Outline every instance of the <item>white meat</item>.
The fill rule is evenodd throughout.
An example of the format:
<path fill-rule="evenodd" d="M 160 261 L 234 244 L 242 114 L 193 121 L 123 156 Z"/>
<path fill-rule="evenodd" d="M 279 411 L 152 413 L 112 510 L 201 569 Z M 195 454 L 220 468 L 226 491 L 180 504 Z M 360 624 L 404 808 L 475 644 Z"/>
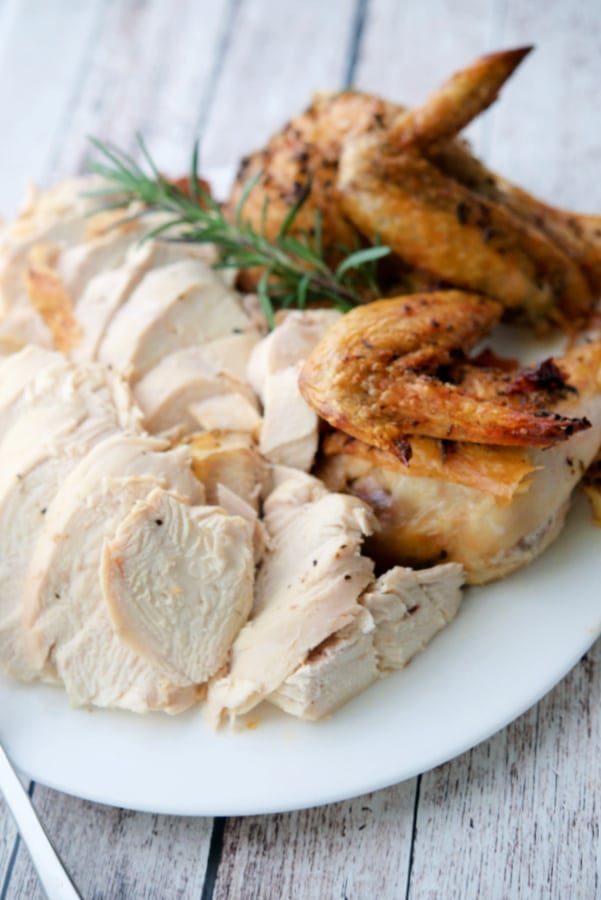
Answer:
<path fill-rule="evenodd" d="M 25 579 L 33 547 L 42 528 L 47 510 L 64 479 L 93 445 L 122 428 L 127 414 L 121 396 L 115 403 L 115 393 L 121 395 L 121 387 L 110 374 L 96 367 L 79 369 L 57 366 L 45 372 L 43 382 L 39 379 L 20 401 L 19 412 L 10 428 L 0 435 L 0 534 L 2 538 L 2 553 L 0 557 L 0 670 L 22 680 L 28 680 L 40 674 L 40 661 L 32 651 L 22 620 L 22 601 Z M 129 428 L 135 430 L 138 420 L 130 404 Z"/>
<path fill-rule="evenodd" d="M 460 606 L 463 571 L 459 564 L 447 564 L 420 571 L 396 567 L 383 574 L 363 595 L 360 601 L 365 608 L 365 616 L 335 634 L 314 651 L 267 699 L 290 714 L 310 719 L 318 719 L 330 714 L 354 696 L 364 690 L 380 677 L 403 668 L 430 643 L 434 636 L 454 618 Z"/>
<path fill-rule="evenodd" d="M 301 365 L 326 331 L 341 314 L 331 310 L 317 310 L 308 312 L 292 312 L 255 348 L 249 362 L 248 379 L 263 401 L 264 417 L 260 435 L 260 451 L 272 462 L 308 471 L 311 467 L 317 450 L 319 421 L 316 414 L 303 399 L 298 388 L 298 376 Z"/>
<path fill-rule="evenodd" d="M 252 605 L 254 569 L 250 526 L 245 520 L 214 507 L 191 507 L 175 495 L 156 489 L 144 500 L 135 505 L 118 527 L 113 539 L 105 541 L 101 563 L 101 578 L 113 625 L 117 632 L 132 649 L 156 666 L 175 683 L 187 678 L 192 683 L 203 683 L 226 664 L 231 645 L 248 616 Z"/>
<path fill-rule="evenodd" d="M 118 311 L 110 323 L 99 350 L 99 359 L 121 371 L 134 381 L 138 380 L 158 364 L 163 357 L 177 350 L 203 343 L 245 329 L 248 325 L 248 318 L 243 310 L 238 297 L 230 290 L 218 273 L 207 264 L 195 259 L 184 259 L 147 273 L 124 305 Z"/>
<path fill-rule="evenodd" d="M 143 667 L 129 658 L 134 655 L 116 635 L 111 625 L 99 578 L 99 569 L 103 540 L 114 536 L 115 530 L 137 501 L 145 499 L 156 486 L 174 490 L 193 502 L 203 501 L 202 488 L 191 473 L 189 453 L 185 448 L 164 452 L 164 445 L 148 437 L 118 435 L 97 444 L 64 481 L 47 511 L 43 527 L 33 552 L 24 591 L 24 613 L 26 625 L 30 628 L 40 662 L 55 668 L 74 704 L 126 706 L 129 687 L 136 693 L 140 686 L 126 684 L 129 669 L 151 670 L 143 681 L 165 678 L 146 663 Z M 123 677 L 111 683 L 105 679 L 105 667 L 114 666 L 116 657 L 122 660 Z M 78 647 L 92 639 L 103 652 L 79 660 Z M 152 708 L 152 693 L 140 690 L 135 710 Z M 104 640 L 85 634 L 101 626 Z"/>
<path fill-rule="evenodd" d="M 251 617 L 232 646 L 231 664 L 228 674 L 213 682 L 209 688 L 207 709 L 210 720 L 217 724 L 226 714 L 232 717 L 248 711 L 279 687 L 305 659 L 308 653 L 333 634 L 353 622 L 365 612 L 357 600 L 372 577 L 373 563 L 360 555 L 361 540 L 372 530 L 373 516 L 364 504 L 347 496 L 329 493 L 317 479 L 299 472 L 281 471 L 276 476 L 276 487 L 265 502 L 265 523 L 271 544 L 257 578 L 255 600 Z"/>
<path fill-rule="evenodd" d="M 256 431 L 261 422 L 256 397 L 251 388 L 226 368 L 227 362 L 220 353 L 220 345 L 226 344 L 224 355 L 236 355 L 239 361 L 247 358 L 257 337 L 241 334 L 218 339 L 198 347 L 189 347 L 168 355 L 135 386 L 136 399 L 144 414 L 147 428 L 154 433 L 178 427 L 189 433 L 207 425 L 206 430 L 222 427 L 237 431 Z M 232 367 L 238 372 L 241 366 Z"/>

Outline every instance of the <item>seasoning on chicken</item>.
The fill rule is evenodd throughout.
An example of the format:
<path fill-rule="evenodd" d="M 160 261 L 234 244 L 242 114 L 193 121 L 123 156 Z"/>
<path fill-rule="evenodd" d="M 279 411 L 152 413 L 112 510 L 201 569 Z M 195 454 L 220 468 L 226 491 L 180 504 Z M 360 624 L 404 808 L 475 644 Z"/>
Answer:
<path fill-rule="evenodd" d="M 208 686 L 207 713 L 212 723 L 247 712 L 280 687 L 305 659 L 308 653 L 333 634 L 365 614 L 358 600 L 372 578 L 373 562 L 359 553 L 365 535 L 371 532 L 374 522 L 372 514 L 365 504 L 349 496 L 329 493 L 318 480 L 297 470 L 276 467 L 274 488 L 264 506 L 269 548 L 257 577 L 254 604 L 251 617 L 232 645 L 229 671 Z"/>
<path fill-rule="evenodd" d="M 333 635 L 312 651 L 305 660 L 267 700 L 290 714 L 310 719 L 319 719 L 328 715 L 384 675 L 403 668 L 428 645 L 435 635 L 453 620 L 461 604 L 462 566 L 455 564 L 447 564 L 416 572 L 408 568 L 395 567 L 378 578 L 365 592 L 359 601 L 365 608 L 365 614 Z"/>
<path fill-rule="evenodd" d="M 12 386 L 18 384 L 18 363 L 25 370 L 25 362 L 36 364 L 30 368 L 30 378 L 17 398 L 0 413 L 0 460 L 0 532 L 3 536 L 0 564 L 0 670 L 23 681 L 39 676 L 41 668 L 33 652 L 22 618 L 22 601 L 30 558 L 50 504 L 64 479 L 93 446 L 125 426 L 134 432 L 139 426 L 137 413 L 122 395 L 123 388 L 115 377 L 96 366 L 78 369 L 57 354 L 29 347 L 0 366 L 0 382 L 13 377 Z"/>
<path fill-rule="evenodd" d="M 408 461 L 411 435 L 507 446 L 551 446 L 590 426 L 585 417 L 565 417 L 553 411 L 554 401 L 571 389 L 569 383 L 561 383 L 558 389 L 538 391 L 520 387 L 518 374 L 501 369 L 476 367 L 463 355 L 488 333 L 501 314 L 500 304 L 483 296 L 453 291 L 399 297 L 375 302 L 355 309 L 338 321 L 325 335 L 304 364 L 299 383 L 304 398 L 328 422 L 352 436 Z"/>
<path fill-rule="evenodd" d="M 466 478 L 466 471 L 473 463 L 464 455 L 467 446 L 484 452 L 502 474 L 515 464 L 506 458 L 508 450 L 514 453 L 516 448 L 457 444 L 442 441 L 438 446 L 440 461 L 436 472 L 413 467 L 413 458 L 406 465 L 393 454 L 375 450 L 366 444 L 336 435 L 325 440 L 324 454 L 316 470 L 331 490 L 346 490 L 370 504 L 379 519 L 380 529 L 366 541 L 366 551 L 375 557 L 382 568 L 402 562 L 408 565 L 424 566 L 446 559 L 463 563 L 468 583 L 483 583 L 501 577 L 529 563 L 552 543 L 564 524 L 573 491 L 601 444 L 601 340 L 597 339 L 570 350 L 560 360 L 561 369 L 572 390 L 554 407 L 559 415 L 589 419 L 593 426 L 548 449 L 524 448 L 522 462 L 530 469 L 507 485 L 510 490 L 499 492 L 491 482 L 495 469 L 488 469 L 487 479 L 478 474 Z M 460 469 L 454 469 L 456 453 L 461 459 Z"/>
<path fill-rule="evenodd" d="M 185 448 L 165 452 L 165 444 L 143 434 L 134 436 L 118 433 L 95 445 L 62 482 L 47 508 L 33 548 L 23 592 L 23 615 L 36 649 L 39 665 L 62 680 L 73 705 L 114 706 L 142 711 L 154 708 L 160 697 L 169 709 L 170 683 L 161 672 L 132 652 L 116 634 L 110 620 L 98 575 L 104 539 L 113 537 L 118 526 L 138 500 L 144 500 L 154 488 L 165 486 L 195 502 L 203 502 L 202 488 L 191 473 L 188 453 Z M 188 706 L 197 694 L 188 681 L 171 682 L 178 709 L 183 701 L 180 689 L 185 687 Z"/>

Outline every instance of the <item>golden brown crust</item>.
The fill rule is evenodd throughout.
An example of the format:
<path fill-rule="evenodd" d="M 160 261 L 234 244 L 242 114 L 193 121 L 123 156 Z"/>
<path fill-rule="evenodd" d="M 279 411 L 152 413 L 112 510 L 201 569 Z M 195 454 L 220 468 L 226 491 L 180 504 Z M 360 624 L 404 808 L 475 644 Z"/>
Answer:
<path fill-rule="evenodd" d="M 378 449 L 338 431 L 325 435 L 321 449 L 321 457 L 315 472 L 320 478 L 328 471 L 328 461 L 332 460 L 344 465 L 349 458 L 363 460 L 376 469 L 386 468 L 400 475 L 434 478 L 475 488 L 493 496 L 503 503 L 509 502 L 525 483 L 526 477 L 536 469 L 527 451 L 521 448 L 489 446 L 474 444 L 442 441 L 429 438 L 415 437 L 411 440 L 411 458 L 405 463 L 400 461 L 397 456 Z"/>
<path fill-rule="evenodd" d="M 249 179 L 260 175 L 247 200 L 243 217 L 273 240 L 293 205 L 309 190 L 291 233 L 311 233 L 319 210 L 325 260 L 334 267 L 341 259 L 341 245 L 350 248 L 379 239 L 391 247 L 395 255 L 379 266 L 381 295 L 449 286 L 486 293 L 501 301 L 512 313 L 524 311 L 530 321 L 540 323 L 550 318 L 573 327 L 587 317 L 601 285 L 601 231 L 599 220 L 551 209 L 486 170 L 454 136 L 469 121 L 495 99 L 501 87 L 530 49 L 518 48 L 482 57 L 456 74 L 420 106 L 410 111 L 371 95 L 352 91 L 318 96 L 309 108 L 272 137 L 266 148 L 249 157 L 241 168 L 227 208 L 233 212 Z M 240 275 L 244 290 L 254 290 L 261 271 L 250 269 Z"/>
<path fill-rule="evenodd" d="M 598 294 L 601 290 L 601 216 L 585 215 L 562 210 L 544 203 L 489 169 L 472 155 L 462 141 L 448 141 L 428 148 L 427 153 L 429 159 L 443 172 L 458 181 L 470 190 L 509 210 L 512 214 L 545 234 L 571 259 L 581 267 L 594 293 Z"/>
<path fill-rule="evenodd" d="M 447 283 L 488 294 L 512 309 L 523 309 L 532 322 L 545 318 L 557 304 L 571 315 L 581 316 L 591 308 L 591 291 L 579 267 L 545 234 L 503 207 L 470 190 L 442 173 L 424 157 L 412 152 L 385 156 L 377 135 L 367 135 L 346 143 L 340 163 L 339 180 L 342 208 L 362 232 L 374 240 L 376 236 L 410 264 L 433 273 Z"/>
<path fill-rule="evenodd" d="M 304 398 L 321 417 L 346 433 L 401 459 L 409 458 L 408 440 L 414 435 L 450 440 L 509 446 L 549 447 L 590 426 L 587 420 L 563 416 L 553 411 L 554 402 L 566 392 L 562 373 L 551 366 L 550 381 L 535 372 L 519 376 L 505 369 L 475 370 L 462 355 L 484 337 L 500 317 L 502 308 L 494 300 L 460 291 L 441 291 L 380 300 L 349 312 L 329 329 L 303 366 L 298 383 Z"/>
<path fill-rule="evenodd" d="M 352 91 L 345 92 L 319 95 L 308 108 L 272 137 L 266 147 L 244 160 L 240 168 L 227 206 L 231 215 L 239 202 L 245 185 L 260 173 L 259 180 L 250 193 L 244 206 L 243 219 L 271 239 L 275 237 L 290 209 L 299 199 L 305 190 L 310 187 L 310 192 L 291 229 L 292 235 L 314 230 L 316 210 L 320 211 L 322 239 L 327 259 L 333 264 L 341 257 L 336 245 L 352 247 L 362 238 L 342 210 L 336 181 L 339 158 L 343 141 L 350 135 L 372 130 L 392 121 L 402 108 L 369 94 Z"/>
<path fill-rule="evenodd" d="M 419 106 L 405 112 L 394 122 L 388 138 L 390 145 L 398 151 L 410 148 L 426 147 L 434 143 L 454 136 L 479 114 L 495 101 L 502 86 L 532 48 L 522 47 L 483 56 L 454 74 Z"/>

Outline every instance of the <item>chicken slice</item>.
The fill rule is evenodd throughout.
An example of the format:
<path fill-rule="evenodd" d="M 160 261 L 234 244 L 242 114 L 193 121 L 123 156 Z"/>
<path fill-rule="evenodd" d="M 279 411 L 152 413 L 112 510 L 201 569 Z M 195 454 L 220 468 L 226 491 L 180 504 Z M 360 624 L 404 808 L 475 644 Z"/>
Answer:
<path fill-rule="evenodd" d="M 64 371 L 68 371 L 68 362 L 61 357 L 47 350 L 33 345 L 24 348 L 20 351 L 11 355 L 0 364 L 0 432 L 5 430 L 9 426 L 11 418 L 14 412 L 14 405 L 26 389 L 44 369 L 47 375 L 50 369 L 56 367 Z"/>
<path fill-rule="evenodd" d="M 250 526 L 243 518 L 228 515 L 216 507 L 191 507 L 174 495 L 157 488 L 134 507 L 117 528 L 114 538 L 104 542 L 100 571 L 104 593 L 114 628 L 129 647 L 154 665 L 175 683 L 187 678 L 191 683 L 203 683 L 223 667 L 227 660 L 230 647 L 250 612 L 253 596 L 254 568 Z"/>
<path fill-rule="evenodd" d="M 286 678 L 279 688 L 268 696 L 268 701 L 291 715 L 311 720 L 318 720 L 330 714 L 375 682 L 379 676 L 373 638 L 374 622 L 365 610 L 354 622 L 337 632 L 312 651 L 293 673 Z"/>
<path fill-rule="evenodd" d="M 148 272 L 111 321 L 99 350 L 99 359 L 123 372 L 133 381 L 137 381 L 158 364 L 162 358 L 173 352 L 246 329 L 249 322 L 238 297 L 227 285 L 218 272 L 199 260 L 183 259 L 153 271 Z"/>
<path fill-rule="evenodd" d="M 141 714 L 158 710 L 172 715 L 182 712 L 194 705 L 203 696 L 203 689 L 199 686 L 174 684 L 144 659 L 128 649 L 115 633 L 105 608 L 99 607 L 91 614 L 86 627 L 81 630 L 61 652 L 61 671 L 70 702 L 75 707 L 119 708 Z"/>
<path fill-rule="evenodd" d="M 185 447 L 164 453 L 164 444 L 145 436 L 118 435 L 98 443 L 66 478 L 47 511 L 41 531 L 33 552 L 24 589 L 24 617 L 41 664 L 56 670 L 71 695 L 81 698 L 86 686 L 69 683 L 67 671 L 75 648 L 74 640 L 85 630 L 98 610 L 104 610 L 107 653 L 131 653 L 118 639 L 111 626 L 99 578 L 99 569 L 103 540 L 113 536 L 117 527 L 138 500 L 144 500 L 156 486 L 173 490 L 195 503 L 203 500 L 202 488 L 191 472 L 189 454 Z M 91 658 L 85 662 L 87 684 L 101 684 L 103 659 Z M 123 684 L 105 687 L 113 692 L 114 703 L 118 706 Z M 95 692 L 91 691 L 86 703 L 95 704 Z M 85 665 L 81 661 L 78 665 L 80 672 Z"/>
<path fill-rule="evenodd" d="M 56 259 L 56 271 L 66 291 L 77 306 L 89 282 L 97 273 L 113 270 L 123 265 L 129 254 L 138 244 L 144 233 L 155 225 L 155 216 L 150 222 L 146 217 L 142 219 L 133 217 L 136 211 L 135 207 L 128 209 L 121 209 L 100 213 L 88 219 L 82 241 L 63 247 Z"/>
<path fill-rule="evenodd" d="M 263 401 L 264 417 L 260 435 L 259 450 L 272 462 L 308 471 L 311 467 L 317 450 L 319 420 L 316 414 L 302 397 L 298 385 L 298 378 L 301 365 L 331 325 L 340 318 L 340 314 L 332 310 L 316 310 L 308 312 L 292 312 L 254 349 L 249 362 L 248 379 Z"/>
<path fill-rule="evenodd" d="M 423 570 L 415 570 L 397 566 L 382 575 L 363 595 L 362 603 L 371 614 L 375 625 L 373 639 L 379 673 L 385 674 L 405 667 L 413 658 L 427 646 L 435 635 L 455 618 L 462 600 L 461 587 L 464 579 L 462 566 L 455 563 L 447 563 Z"/>
<path fill-rule="evenodd" d="M 210 259 L 210 250 L 204 246 L 162 242 L 148 240 L 140 245 L 135 243 L 129 247 L 121 265 L 107 270 L 101 269 L 90 273 L 85 286 L 78 297 L 75 312 L 81 332 L 81 339 L 71 352 L 72 358 L 80 360 L 97 359 L 100 347 L 111 321 L 149 270 L 166 266 L 185 258 Z M 145 219 L 146 228 L 153 223 Z"/>
<path fill-rule="evenodd" d="M 61 484 L 82 457 L 98 442 L 120 430 L 124 419 L 121 397 L 115 403 L 115 387 L 119 395 L 121 390 L 111 375 L 96 367 L 65 370 L 56 366 L 43 383 L 43 389 L 28 392 L 19 405 L 19 414 L 10 428 L 2 434 L 0 442 L 0 533 L 3 537 L 0 561 L 0 670 L 20 680 L 29 680 L 40 674 L 40 661 L 32 651 L 22 620 L 22 596 L 30 558 L 49 506 Z M 134 430 L 138 422 L 132 409 L 130 428 Z"/>
<path fill-rule="evenodd" d="M 256 432 L 261 422 L 255 393 L 245 382 L 227 370 L 218 345 L 226 343 L 225 353 L 234 354 L 238 345 L 238 359 L 248 358 L 251 349 L 257 338 L 253 335 L 239 334 L 221 338 L 198 347 L 188 347 L 170 354 L 164 358 L 138 382 L 135 388 L 135 396 L 145 416 L 146 428 L 154 433 L 178 427 L 186 433 L 197 431 L 200 425 L 210 430 L 224 426 L 236 431 Z"/>
<path fill-rule="evenodd" d="M 313 720 L 329 715 L 378 679 L 404 667 L 427 646 L 436 634 L 454 619 L 461 603 L 462 567 L 456 564 L 446 564 L 420 571 L 396 567 L 383 574 L 366 590 L 360 601 L 365 608 L 364 616 L 331 637 L 309 654 L 307 658 L 267 700 L 290 714 Z"/>
<path fill-rule="evenodd" d="M 268 465 L 258 452 L 251 436 L 243 432 L 208 431 L 188 438 L 188 444 L 192 453 L 192 465 L 197 478 L 203 483 L 208 503 L 221 505 L 219 494 L 220 487 L 226 487 L 252 508 L 257 513 L 259 509 L 259 501 L 267 494 L 270 483 Z"/>
<path fill-rule="evenodd" d="M 49 190 L 40 192 L 34 186 L 30 189 L 22 209 L 16 220 L 3 231 L 0 241 L 0 313 L 4 321 L 4 326 L 20 336 L 27 334 L 29 340 L 49 348 L 53 347 L 52 336 L 42 317 L 31 305 L 26 276 L 30 267 L 30 256 L 33 248 L 40 244 L 53 249 L 57 256 L 63 247 L 81 241 L 91 221 L 88 217 L 94 206 L 95 200 L 84 196 L 84 192 L 98 186 L 98 179 L 87 177 L 63 181 Z"/>
<path fill-rule="evenodd" d="M 26 342 L 15 336 L 10 333 L 3 333 L 0 329 L 0 361 L 13 354 L 24 348 Z"/>
<path fill-rule="evenodd" d="M 156 257 L 156 243 L 147 242 L 139 246 L 131 247 L 122 265 L 106 271 L 101 271 L 89 279 L 79 298 L 76 308 L 76 316 L 81 332 L 80 340 L 71 351 L 72 358 L 81 361 L 97 359 L 99 347 L 112 317 L 123 304 L 151 266 Z"/>
<path fill-rule="evenodd" d="M 262 456 L 258 453 L 254 442 L 248 433 L 241 433 L 217 431 L 208 431 L 188 439 L 192 453 L 194 472 L 203 485 L 206 492 L 207 502 L 223 507 L 231 514 L 244 518 L 252 526 L 255 562 L 259 563 L 263 558 L 268 541 L 265 527 L 259 516 L 260 501 L 268 494 L 271 480 L 268 465 Z"/>
<path fill-rule="evenodd" d="M 365 612 L 357 600 L 372 578 L 373 563 L 359 554 L 363 538 L 373 528 L 373 518 L 366 505 L 347 496 L 328 493 L 320 481 L 303 473 L 282 468 L 275 473 L 275 488 L 265 502 L 265 520 L 270 546 L 257 577 L 254 607 L 250 618 L 232 645 L 230 671 L 209 686 L 207 710 L 209 718 L 216 725 L 226 716 L 233 717 L 248 711 L 273 692 L 294 672 L 312 650 L 333 634 L 353 622 Z"/>

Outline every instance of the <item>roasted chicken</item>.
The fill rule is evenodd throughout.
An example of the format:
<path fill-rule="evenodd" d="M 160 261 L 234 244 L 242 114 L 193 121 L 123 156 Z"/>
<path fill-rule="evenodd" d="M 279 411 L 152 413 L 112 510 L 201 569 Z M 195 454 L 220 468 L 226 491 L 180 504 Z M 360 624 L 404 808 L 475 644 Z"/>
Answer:
<path fill-rule="evenodd" d="M 234 211 L 250 178 L 258 178 L 244 205 L 243 217 L 274 238 L 293 205 L 306 197 L 291 230 L 303 233 L 315 228 L 315 212 L 321 215 L 320 235 L 327 259 L 333 264 L 340 258 L 340 245 L 353 248 L 360 241 L 377 239 L 390 246 L 396 255 L 383 266 L 381 288 L 387 291 L 391 278 L 396 292 L 418 290 L 442 284 L 485 293 L 501 302 L 506 309 L 536 323 L 550 318 L 585 320 L 601 282 L 601 231 L 597 217 L 573 215 L 548 207 L 486 170 L 456 137 L 461 128 L 496 99 L 501 87 L 530 49 L 521 48 L 485 56 L 455 75 L 419 107 L 410 110 L 355 91 L 318 97 L 307 111 L 294 119 L 272 138 L 267 147 L 248 158 L 241 167 L 228 205 Z M 243 273 L 244 285 L 257 284 L 255 271 Z"/>

